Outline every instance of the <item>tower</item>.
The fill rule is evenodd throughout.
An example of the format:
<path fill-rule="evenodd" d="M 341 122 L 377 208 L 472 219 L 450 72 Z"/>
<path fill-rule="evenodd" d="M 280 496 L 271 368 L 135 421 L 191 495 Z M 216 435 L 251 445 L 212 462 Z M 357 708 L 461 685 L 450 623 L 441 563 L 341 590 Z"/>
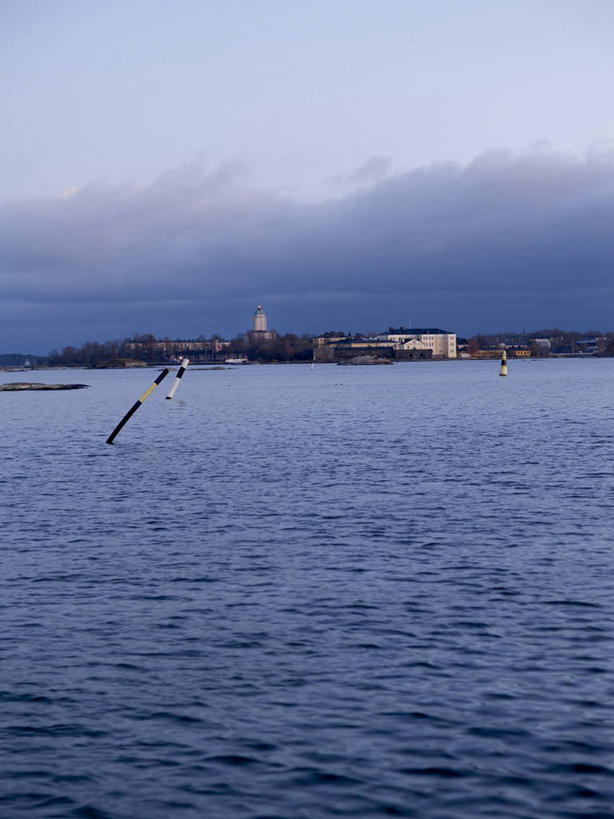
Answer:
<path fill-rule="evenodd" d="M 258 305 L 255 313 L 253 319 L 253 332 L 267 332 L 267 320 L 266 315 L 260 305 Z"/>

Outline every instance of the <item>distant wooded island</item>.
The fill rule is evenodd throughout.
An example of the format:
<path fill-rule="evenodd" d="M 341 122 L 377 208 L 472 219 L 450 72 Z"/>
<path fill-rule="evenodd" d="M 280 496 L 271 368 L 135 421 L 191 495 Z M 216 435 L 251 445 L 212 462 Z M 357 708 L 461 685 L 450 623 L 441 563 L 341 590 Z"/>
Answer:
<path fill-rule="evenodd" d="M 60 351 L 52 349 L 46 357 L 22 353 L 0 354 L 0 367 L 126 367 L 172 363 L 188 356 L 193 363 L 223 363 L 228 359 L 243 359 L 249 362 L 269 363 L 280 362 L 340 361 L 365 350 L 372 350 L 379 343 L 378 354 L 394 358 L 434 358 L 439 356 L 400 355 L 381 346 L 381 339 L 393 336 L 355 333 L 332 330 L 317 336 L 252 330 L 227 341 L 215 333 L 211 338 L 184 339 L 158 338 L 153 334 L 137 334 L 131 338 L 99 342 L 90 340 L 79 347 L 67 346 Z M 614 332 L 588 331 L 569 331 L 555 328 L 516 333 L 477 334 L 468 338 L 456 337 L 456 356 L 444 356 L 462 359 L 498 358 L 504 348 L 513 357 L 614 357 Z M 420 331 L 404 330 L 408 337 Z"/>

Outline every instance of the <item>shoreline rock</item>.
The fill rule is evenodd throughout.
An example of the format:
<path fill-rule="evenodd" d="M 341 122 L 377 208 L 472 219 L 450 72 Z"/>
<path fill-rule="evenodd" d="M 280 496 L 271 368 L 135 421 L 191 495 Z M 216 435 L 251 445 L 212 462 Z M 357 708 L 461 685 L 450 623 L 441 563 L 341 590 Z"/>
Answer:
<path fill-rule="evenodd" d="M 33 391 L 70 390 L 88 388 L 90 385 L 80 384 L 51 384 L 32 382 L 14 382 L 8 383 L 0 384 L 0 391 Z"/>
<path fill-rule="evenodd" d="M 111 360 L 102 362 L 98 362 L 88 367 L 88 369 L 114 369 L 137 368 L 144 368 L 148 366 L 146 362 L 136 359 L 113 359 Z"/>
<path fill-rule="evenodd" d="M 381 358 L 376 356 L 368 355 L 360 355 L 345 361 L 338 362 L 338 365 L 351 365 L 391 365 L 394 363 L 389 359 Z"/>

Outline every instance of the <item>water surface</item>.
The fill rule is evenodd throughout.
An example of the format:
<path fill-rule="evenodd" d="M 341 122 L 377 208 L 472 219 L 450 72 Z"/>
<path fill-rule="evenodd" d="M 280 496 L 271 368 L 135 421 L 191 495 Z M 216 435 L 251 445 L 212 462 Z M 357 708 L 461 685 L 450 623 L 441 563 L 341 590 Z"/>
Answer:
<path fill-rule="evenodd" d="M 471 817 L 611 817 L 614 800 L 613 662 L 614 360 L 552 360 L 510 362 L 508 379 L 498 378 L 498 362 L 406 363 L 389 367 L 253 366 L 221 371 L 189 369 L 173 401 L 165 401 L 169 376 L 109 446 L 103 443 L 119 419 L 158 374 L 156 370 L 35 372 L 31 380 L 88 382 L 81 392 L 0 393 L 2 531 L 0 669 L 0 815 L 8 817 L 277 817 L 380 816 Z M 25 376 L 1 372 L 3 383 Z"/>

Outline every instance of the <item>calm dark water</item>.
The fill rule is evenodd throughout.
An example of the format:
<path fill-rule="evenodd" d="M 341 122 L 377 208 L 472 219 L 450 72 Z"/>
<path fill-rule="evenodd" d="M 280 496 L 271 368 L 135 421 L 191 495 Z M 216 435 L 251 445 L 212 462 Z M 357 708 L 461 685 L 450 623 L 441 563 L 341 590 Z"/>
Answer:
<path fill-rule="evenodd" d="M 498 362 L 421 363 L 369 368 L 288 366 L 246 367 L 230 371 L 188 370 L 173 402 L 165 401 L 169 377 L 108 447 L 104 441 L 118 420 L 155 377 L 155 371 L 36 373 L 36 380 L 86 382 L 91 389 L 64 393 L 2 393 L 0 712 L 0 817 L 238 817 L 419 816 L 432 817 L 614 817 L 614 548 L 614 360 L 510 362 L 510 377 L 498 378 Z M 24 377 L 2 372 L 0 381 Z"/>

